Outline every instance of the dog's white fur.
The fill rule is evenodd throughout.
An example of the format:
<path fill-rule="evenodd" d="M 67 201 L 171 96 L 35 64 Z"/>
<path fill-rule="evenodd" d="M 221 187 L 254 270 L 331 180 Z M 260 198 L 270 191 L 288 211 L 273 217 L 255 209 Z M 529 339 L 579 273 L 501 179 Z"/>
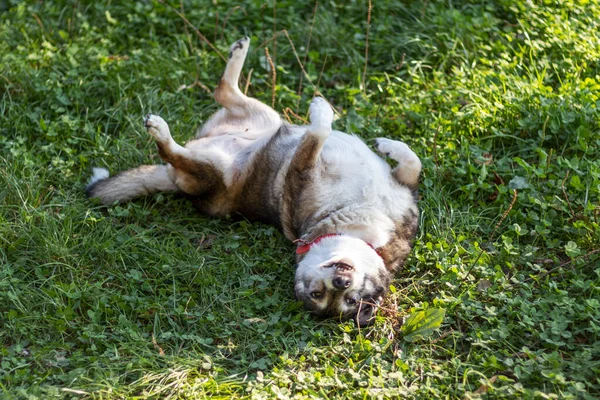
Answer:
<path fill-rule="evenodd" d="M 92 171 L 92 176 L 89 181 L 87 185 L 91 185 L 101 180 L 107 179 L 110 175 L 108 170 L 104 168 L 93 168 Z"/>
<path fill-rule="evenodd" d="M 286 126 L 284 135 L 281 130 L 284 125 L 279 115 L 268 106 L 243 94 L 237 85 L 244 60 L 248 51 L 249 39 L 245 38 L 234 44 L 223 76 L 214 97 L 223 107 L 204 124 L 195 139 L 182 146 L 173 140 L 167 123 L 160 116 L 150 115 L 144 120 L 147 131 L 157 142 L 161 156 L 169 164 L 160 166 L 144 166 L 124 172 L 108 180 L 107 170 L 95 168 L 88 187 L 89 194 L 108 204 L 159 191 L 180 191 L 191 195 L 202 196 L 201 177 L 211 178 L 208 174 L 190 173 L 189 164 L 217 171 L 224 187 L 222 201 L 212 201 L 204 211 L 212 215 L 224 215 L 236 209 L 236 201 L 243 201 L 241 183 L 251 180 L 256 170 L 262 168 L 272 177 L 271 187 L 261 187 L 272 191 L 270 200 L 285 235 L 290 239 L 312 239 L 320 232 L 338 233 L 342 235 L 324 238 L 299 259 L 296 274 L 296 292 L 309 308 L 318 313 L 350 315 L 357 312 L 355 303 L 365 299 L 366 292 L 370 301 L 378 302 L 390 270 L 395 271 L 398 266 L 383 263 L 402 263 L 410 247 L 410 234 L 394 247 L 393 242 L 398 242 L 403 220 L 414 226 L 417 213 L 413 190 L 417 186 L 421 167 L 420 159 L 405 143 L 383 138 L 377 139 L 377 151 L 399 162 L 393 172 L 384 159 L 376 155 L 357 137 L 332 130 L 333 112 L 327 101 L 319 97 L 314 98 L 309 111 L 311 124 L 307 126 Z M 310 188 L 290 188 L 290 182 L 297 182 L 304 173 L 309 178 Z M 341 276 L 349 283 L 345 290 L 339 290 L 333 282 Z M 350 271 L 330 267 L 335 263 L 346 263 L 354 268 Z M 258 165 L 264 159 L 277 163 L 275 167 Z M 304 147 L 314 141 L 314 149 L 303 155 Z M 312 226 L 304 227 L 302 217 L 305 213 Z M 381 257 L 372 247 L 387 250 Z M 301 201 L 304 192 L 309 193 L 309 200 Z M 276 153 L 283 150 L 295 152 L 291 154 Z M 320 299 L 313 295 L 320 292 L 324 295 Z M 307 160 L 299 163 L 298 159 L 305 156 Z"/>

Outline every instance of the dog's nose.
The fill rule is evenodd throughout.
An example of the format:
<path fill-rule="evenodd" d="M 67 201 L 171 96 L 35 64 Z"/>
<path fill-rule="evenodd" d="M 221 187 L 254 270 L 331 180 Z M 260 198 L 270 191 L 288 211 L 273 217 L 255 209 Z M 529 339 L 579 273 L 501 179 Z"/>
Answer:
<path fill-rule="evenodd" d="M 335 289 L 339 290 L 343 290 L 347 289 L 350 285 L 351 284 L 351 280 L 350 278 L 338 276 L 333 279 L 332 283 Z"/>

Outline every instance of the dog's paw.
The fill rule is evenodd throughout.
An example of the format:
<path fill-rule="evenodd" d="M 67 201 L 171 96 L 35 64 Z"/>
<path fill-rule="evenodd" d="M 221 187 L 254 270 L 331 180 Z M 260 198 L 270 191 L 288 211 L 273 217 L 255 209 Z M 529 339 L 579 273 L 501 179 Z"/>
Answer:
<path fill-rule="evenodd" d="M 144 119 L 144 125 L 148 133 L 155 138 L 158 142 L 164 142 L 169 141 L 170 137 L 170 133 L 168 125 L 164 119 L 159 116 L 151 114 L 148 114 Z"/>
<path fill-rule="evenodd" d="M 334 116 L 333 110 L 329 104 L 324 98 L 320 97 L 315 97 L 312 101 L 309 110 L 311 125 L 319 130 L 323 130 L 330 131 L 333 122 Z"/>
<path fill-rule="evenodd" d="M 419 159 L 415 154 L 409 147 L 407 144 L 401 141 L 398 141 L 385 138 L 376 138 L 376 147 L 379 153 L 385 156 L 388 156 L 393 159 L 399 162 L 402 161 L 404 162 L 415 158 Z"/>
<path fill-rule="evenodd" d="M 393 151 L 394 143 L 394 141 L 390 139 L 384 138 L 376 138 L 376 148 L 379 153 L 385 156 L 390 156 Z"/>
<path fill-rule="evenodd" d="M 230 47 L 229 58 L 230 59 L 241 56 L 241 57 L 245 57 L 246 54 L 249 46 L 250 40 L 248 36 L 245 37 L 237 41 Z"/>

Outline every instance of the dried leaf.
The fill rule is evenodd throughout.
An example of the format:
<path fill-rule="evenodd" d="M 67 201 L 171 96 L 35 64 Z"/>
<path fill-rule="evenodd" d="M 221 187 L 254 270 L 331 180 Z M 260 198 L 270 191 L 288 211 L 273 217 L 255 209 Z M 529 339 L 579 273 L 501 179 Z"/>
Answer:
<path fill-rule="evenodd" d="M 159 345 L 158 344 L 154 335 L 153 333 L 152 338 L 152 343 L 155 349 L 158 350 L 160 356 L 165 356 L 165 353 L 161 346 Z"/>
<path fill-rule="evenodd" d="M 485 292 L 486 290 L 492 286 L 492 284 L 489 280 L 485 279 L 483 279 L 479 281 L 477 285 L 477 290 L 481 292 Z"/>
<path fill-rule="evenodd" d="M 486 393 L 489 389 L 489 385 L 487 384 L 482 384 L 477 390 L 472 393 L 475 394 L 481 394 Z M 496 374 L 489 379 L 489 384 L 493 384 L 497 379 L 498 377 Z"/>

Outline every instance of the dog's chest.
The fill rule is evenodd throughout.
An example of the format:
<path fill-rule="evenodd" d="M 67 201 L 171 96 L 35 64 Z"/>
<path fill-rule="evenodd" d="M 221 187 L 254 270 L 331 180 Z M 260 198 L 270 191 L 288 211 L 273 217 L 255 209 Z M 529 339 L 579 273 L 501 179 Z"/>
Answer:
<path fill-rule="evenodd" d="M 349 196 L 348 200 L 355 200 L 366 199 L 376 196 L 383 196 L 390 191 L 390 169 L 387 163 L 373 152 L 357 137 L 334 131 L 326 141 L 321 156 L 323 170 L 322 174 L 324 185 L 323 190 L 333 196 L 340 196 L 342 192 L 344 196 Z"/>

